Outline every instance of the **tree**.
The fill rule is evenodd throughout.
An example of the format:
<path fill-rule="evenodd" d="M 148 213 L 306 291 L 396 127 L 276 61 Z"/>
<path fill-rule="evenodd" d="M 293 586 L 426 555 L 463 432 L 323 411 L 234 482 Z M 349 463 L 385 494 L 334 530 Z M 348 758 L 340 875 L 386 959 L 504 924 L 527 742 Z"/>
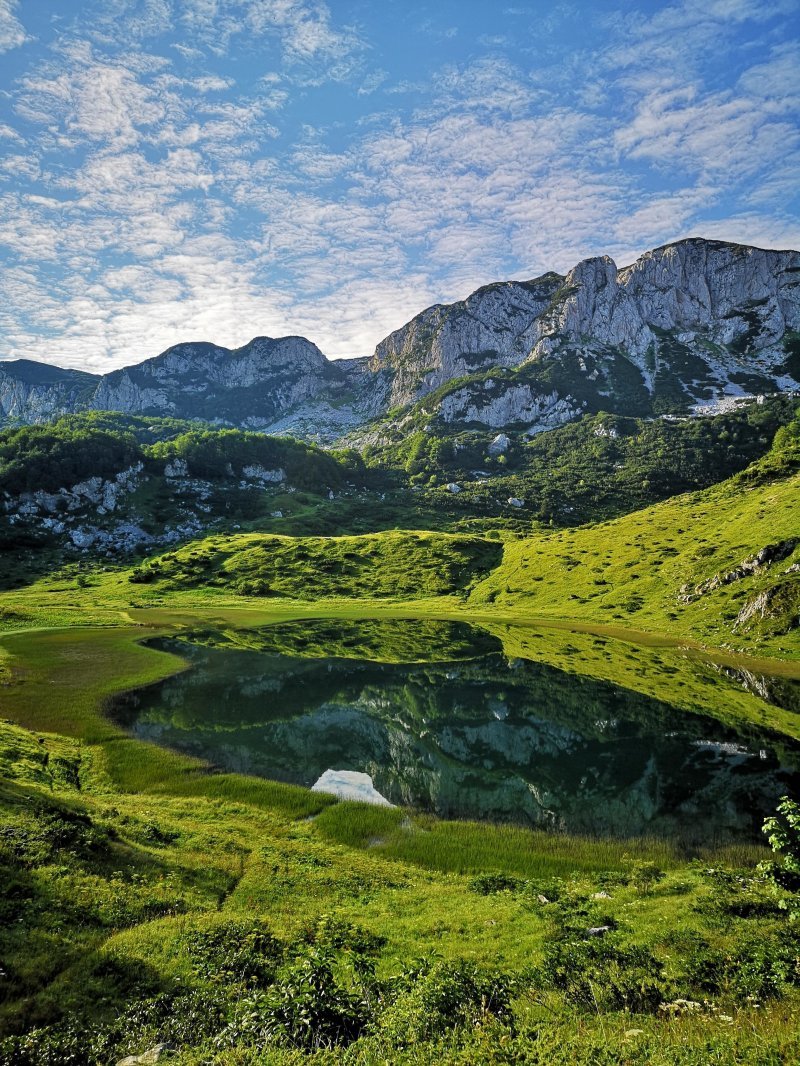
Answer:
<path fill-rule="evenodd" d="M 760 864 L 760 868 L 780 891 L 786 893 L 778 903 L 781 908 L 789 911 L 791 920 L 800 919 L 800 804 L 784 796 L 778 804 L 776 815 L 766 820 L 763 826 L 763 830 L 775 854 L 780 857 L 780 861 L 767 862 Z"/>

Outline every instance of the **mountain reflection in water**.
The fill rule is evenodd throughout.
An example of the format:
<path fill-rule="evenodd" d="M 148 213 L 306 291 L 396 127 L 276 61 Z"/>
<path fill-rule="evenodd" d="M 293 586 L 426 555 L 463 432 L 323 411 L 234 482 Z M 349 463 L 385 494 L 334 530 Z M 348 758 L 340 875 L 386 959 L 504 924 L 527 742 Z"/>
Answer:
<path fill-rule="evenodd" d="M 709 714 L 688 713 L 673 695 L 689 684 L 679 670 L 703 673 L 703 707 L 713 711 L 731 698 L 761 700 L 771 681 L 761 679 L 761 695 L 743 686 L 741 676 L 706 663 L 665 664 L 663 654 L 595 638 L 606 658 L 633 654 L 637 670 L 660 698 L 580 673 L 582 660 L 589 661 L 589 644 L 577 651 L 569 671 L 503 651 L 508 641 L 462 623 L 408 621 L 294 622 L 241 633 L 210 633 L 157 643 L 189 660 L 192 669 L 118 701 L 113 713 L 135 736 L 199 756 L 225 769 L 311 786 L 328 770 L 368 773 L 378 793 L 391 803 L 419 807 L 445 817 L 475 818 L 610 835 L 660 834 L 693 843 L 756 838 L 763 819 L 797 782 L 798 748 L 746 726 L 735 731 Z M 800 683 L 780 681 L 781 700 L 797 707 Z"/>

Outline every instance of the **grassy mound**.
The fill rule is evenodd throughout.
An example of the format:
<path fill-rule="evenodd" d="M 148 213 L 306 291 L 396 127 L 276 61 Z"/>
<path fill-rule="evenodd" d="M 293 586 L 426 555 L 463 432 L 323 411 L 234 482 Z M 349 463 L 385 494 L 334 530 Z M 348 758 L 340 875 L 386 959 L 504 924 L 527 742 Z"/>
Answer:
<path fill-rule="evenodd" d="M 502 545 L 479 537 L 397 531 L 365 536 L 325 538 L 295 538 L 253 534 L 206 540 L 154 559 L 131 573 L 130 580 L 141 585 L 155 583 L 159 591 L 167 592 L 201 587 L 232 591 L 244 596 L 277 596 L 303 600 L 336 597 L 382 599 L 411 599 L 464 593 L 500 561 Z"/>

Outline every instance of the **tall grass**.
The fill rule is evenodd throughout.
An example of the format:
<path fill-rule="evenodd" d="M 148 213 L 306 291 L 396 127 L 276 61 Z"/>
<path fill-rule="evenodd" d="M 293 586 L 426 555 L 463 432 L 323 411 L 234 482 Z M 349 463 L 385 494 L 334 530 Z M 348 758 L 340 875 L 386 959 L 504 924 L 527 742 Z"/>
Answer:
<path fill-rule="evenodd" d="M 621 869 L 626 856 L 648 859 L 665 868 L 677 867 L 681 858 L 672 843 L 651 838 L 615 839 L 569 835 L 506 825 L 440 820 L 430 815 L 348 802 L 329 807 L 316 819 L 315 826 L 326 838 L 351 847 L 367 848 L 382 856 L 429 869 L 462 874 L 485 872 L 501 872 L 529 878 L 542 878 Z"/>

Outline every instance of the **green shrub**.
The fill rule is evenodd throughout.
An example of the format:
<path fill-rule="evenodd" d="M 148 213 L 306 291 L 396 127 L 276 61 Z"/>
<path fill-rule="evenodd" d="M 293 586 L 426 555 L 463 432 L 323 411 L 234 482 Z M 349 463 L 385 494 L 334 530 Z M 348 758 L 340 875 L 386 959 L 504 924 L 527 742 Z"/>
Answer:
<path fill-rule="evenodd" d="M 607 938 L 598 937 L 583 941 L 569 940 L 558 941 L 547 948 L 539 973 L 540 980 L 547 987 L 561 992 L 568 1002 L 581 1010 L 592 1012 L 609 1011 L 622 1011 L 636 1013 L 653 1013 L 671 994 L 665 979 L 662 965 L 648 948 L 636 945 L 620 946 Z"/>
<path fill-rule="evenodd" d="M 349 1044 L 359 1037 L 372 1017 L 374 999 L 365 983 L 359 981 L 354 988 L 337 979 L 337 954 L 329 948 L 313 946 L 299 956 L 281 971 L 274 983 L 266 992 L 256 992 L 242 999 L 235 1017 L 224 1034 L 225 1040 L 232 1044 L 244 1041 L 259 1046 L 271 1043 L 311 1051 Z"/>
<path fill-rule="evenodd" d="M 285 957 L 285 946 L 273 936 L 264 922 L 258 921 L 225 922 L 210 930 L 190 933 L 184 941 L 191 958 L 194 971 L 199 976 L 217 982 L 245 982 L 266 988 L 274 980 L 277 970 Z"/>
<path fill-rule="evenodd" d="M 400 1048 L 435 1039 L 458 1027 L 473 1027 L 489 1016 L 510 1022 L 512 1018 L 510 985 L 506 977 L 499 973 L 484 971 L 465 961 L 451 962 L 434 961 L 427 959 L 408 969 L 395 980 L 389 992 L 390 1005 L 382 1014 L 377 1022 L 378 1029 Z"/>

